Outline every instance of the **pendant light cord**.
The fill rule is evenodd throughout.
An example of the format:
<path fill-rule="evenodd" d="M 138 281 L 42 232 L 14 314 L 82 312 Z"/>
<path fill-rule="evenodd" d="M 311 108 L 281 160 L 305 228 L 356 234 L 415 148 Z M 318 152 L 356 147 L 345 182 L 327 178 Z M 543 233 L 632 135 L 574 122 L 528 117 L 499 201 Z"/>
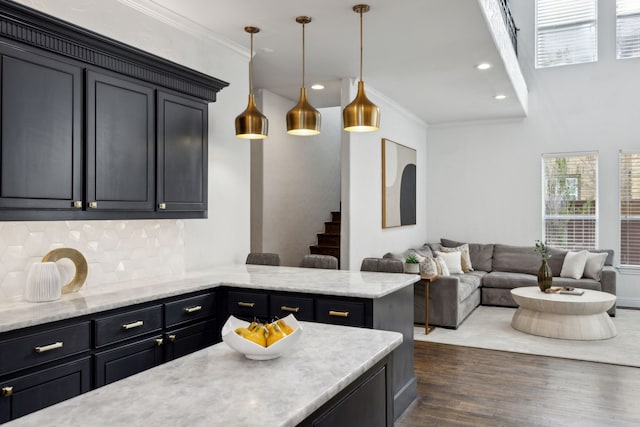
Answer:
<path fill-rule="evenodd" d="M 252 94 L 253 92 L 253 64 L 252 66 L 253 58 L 253 33 L 251 33 L 250 38 L 251 42 L 250 43 L 250 62 L 249 67 L 250 65 L 249 76 L 249 93 Z"/>
<path fill-rule="evenodd" d="M 302 86 L 304 89 L 305 85 L 305 23 L 302 23 Z"/>
<path fill-rule="evenodd" d="M 360 18 L 360 81 L 362 81 L 363 57 L 363 11 L 361 8 L 359 12 Z"/>

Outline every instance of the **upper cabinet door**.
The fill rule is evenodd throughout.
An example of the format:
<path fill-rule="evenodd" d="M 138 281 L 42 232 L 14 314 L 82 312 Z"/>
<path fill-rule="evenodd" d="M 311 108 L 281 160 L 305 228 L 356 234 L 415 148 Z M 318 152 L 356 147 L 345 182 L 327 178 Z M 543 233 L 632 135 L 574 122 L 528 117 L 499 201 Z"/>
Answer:
<path fill-rule="evenodd" d="M 0 159 L 0 208 L 19 209 L 69 209 L 82 207 L 82 70 L 78 67 L 30 53 L 2 47 L 1 52 L 1 87 L 2 99 L 0 109 L 1 122 Z"/>
<path fill-rule="evenodd" d="M 154 88 L 92 71 L 87 71 L 87 115 L 86 119 L 87 137 L 86 193 L 88 210 L 106 210 L 153 211 L 155 206 L 155 153 Z"/>
<path fill-rule="evenodd" d="M 157 167 L 157 198 L 159 211 L 207 211 L 207 168 L 208 164 L 207 147 L 207 140 L 208 107 L 206 103 L 195 101 L 163 92 L 158 92 L 157 131 L 158 162 Z"/>

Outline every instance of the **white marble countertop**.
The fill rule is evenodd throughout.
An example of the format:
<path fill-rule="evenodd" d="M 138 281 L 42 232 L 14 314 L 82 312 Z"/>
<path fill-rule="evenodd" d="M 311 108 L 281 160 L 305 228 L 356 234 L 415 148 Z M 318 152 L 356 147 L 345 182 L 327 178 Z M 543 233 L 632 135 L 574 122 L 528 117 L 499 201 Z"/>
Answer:
<path fill-rule="evenodd" d="M 225 285 L 238 287 L 377 299 L 403 288 L 419 280 L 418 275 L 288 267 L 264 266 L 237 264 L 186 273 L 178 276 L 162 277 L 99 285 L 94 287 L 86 286 L 76 293 L 66 294 L 56 301 L 44 303 L 33 303 L 25 301 L 0 302 L 0 332 L 12 330 L 34 325 L 70 318 L 135 304 Z"/>
<path fill-rule="evenodd" d="M 222 343 L 199 351 L 10 422 L 11 427 L 56 425 L 61 426 L 153 426 L 170 425 L 193 426 L 238 426 L 247 427 L 294 426 L 302 421 L 401 344 L 402 334 L 395 332 L 302 322 L 304 331 L 297 345 L 278 359 L 267 361 L 252 361 Z"/>

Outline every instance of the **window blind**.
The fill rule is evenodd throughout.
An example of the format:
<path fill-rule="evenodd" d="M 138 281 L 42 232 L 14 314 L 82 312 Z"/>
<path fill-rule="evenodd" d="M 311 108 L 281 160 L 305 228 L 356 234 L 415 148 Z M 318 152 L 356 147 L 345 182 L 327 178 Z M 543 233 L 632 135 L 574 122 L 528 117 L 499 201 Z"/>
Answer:
<path fill-rule="evenodd" d="M 621 265 L 640 266 L 640 153 L 620 153 L 619 167 L 620 173 L 619 187 L 620 211 L 620 261 Z"/>
<path fill-rule="evenodd" d="M 618 59 L 623 59 L 640 57 L 640 0 L 616 0 L 616 50 Z"/>
<path fill-rule="evenodd" d="M 543 155 L 543 230 L 544 234 L 543 239 L 548 245 L 563 248 L 570 250 L 593 249 L 598 247 L 597 182 L 597 157 L 595 153 L 582 153 L 578 154 L 559 155 L 555 154 Z"/>
<path fill-rule="evenodd" d="M 536 7 L 536 68 L 591 62 L 597 61 L 597 0 L 537 0 Z"/>

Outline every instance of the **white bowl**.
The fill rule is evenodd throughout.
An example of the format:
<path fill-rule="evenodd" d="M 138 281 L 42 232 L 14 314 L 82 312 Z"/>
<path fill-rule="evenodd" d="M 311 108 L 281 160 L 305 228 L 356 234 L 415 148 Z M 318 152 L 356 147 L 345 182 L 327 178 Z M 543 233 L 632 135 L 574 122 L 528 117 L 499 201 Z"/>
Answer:
<path fill-rule="evenodd" d="M 294 316 L 291 314 L 281 319 L 295 331 L 284 337 L 267 347 L 264 347 L 252 341 L 246 339 L 235 333 L 235 330 L 240 327 L 247 327 L 250 323 L 239 319 L 233 316 L 229 317 L 222 328 L 221 332 L 223 341 L 232 349 L 245 355 L 246 358 L 254 360 L 269 360 L 279 357 L 294 345 L 299 339 L 302 333 L 302 328 Z"/>

